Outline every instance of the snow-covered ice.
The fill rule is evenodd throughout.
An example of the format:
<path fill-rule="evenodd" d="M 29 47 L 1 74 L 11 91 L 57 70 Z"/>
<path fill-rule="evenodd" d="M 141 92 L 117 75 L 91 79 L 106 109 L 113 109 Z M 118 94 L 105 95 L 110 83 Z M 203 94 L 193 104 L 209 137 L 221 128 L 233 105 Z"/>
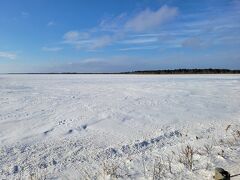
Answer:
<path fill-rule="evenodd" d="M 154 168 L 157 162 L 161 163 L 162 171 L 158 174 L 166 179 L 212 179 L 212 173 L 215 167 L 224 167 L 232 174 L 240 174 L 240 75 L 0 75 L 0 179 L 26 179 L 31 177 L 53 179 L 106 179 L 112 176 L 124 179 L 152 179 L 154 175 Z M 194 149 L 193 168 L 189 169 L 181 160 L 182 152 L 188 144 Z M 172 173 L 169 169 L 169 156 L 172 160 Z M 211 152 L 206 152 L 206 146 L 209 146 Z"/>

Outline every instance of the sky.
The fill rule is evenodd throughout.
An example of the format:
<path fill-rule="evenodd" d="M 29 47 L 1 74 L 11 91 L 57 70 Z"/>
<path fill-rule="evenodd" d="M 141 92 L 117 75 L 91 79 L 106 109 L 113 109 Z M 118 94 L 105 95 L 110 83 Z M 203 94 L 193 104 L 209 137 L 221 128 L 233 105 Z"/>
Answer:
<path fill-rule="evenodd" d="M 0 73 L 33 72 L 119 72 L 141 70 L 171 69 L 182 68 L 217 68 L 240 69 L 240 0 L 100 0 L 0 0 Z"/>

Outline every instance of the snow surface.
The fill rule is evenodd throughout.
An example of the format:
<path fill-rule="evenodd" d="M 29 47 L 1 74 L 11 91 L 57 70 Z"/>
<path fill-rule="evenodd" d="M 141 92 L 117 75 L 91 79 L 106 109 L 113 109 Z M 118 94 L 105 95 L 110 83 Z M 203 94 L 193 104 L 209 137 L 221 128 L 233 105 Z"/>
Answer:
<path fill-rule="evenodd" d="M 212 179 L 214 167 L 222 167 L 229 171 L 232 175 L 240 173 L 240 119 L 240 75 L 0 75 L 0 179 L 26 179 L 30 178 L 49 179 L 106 179 L 114 177 L 125 179 L 152 179 L 154 175 L 154 167 L 159 161 L 163 170 L 158 176 L 167 179 Z M 183 149 L 188 145 L 194 148 L 193 168 L 189 169 L 186 164 L 180 161 Z M 172 172 L 170 172 L 168 156 L 172 158 Z M 206 153 L 205 146 L 210 146 L 211 152 Z M 238 175 L 234 179 L 240 179 Z"/>

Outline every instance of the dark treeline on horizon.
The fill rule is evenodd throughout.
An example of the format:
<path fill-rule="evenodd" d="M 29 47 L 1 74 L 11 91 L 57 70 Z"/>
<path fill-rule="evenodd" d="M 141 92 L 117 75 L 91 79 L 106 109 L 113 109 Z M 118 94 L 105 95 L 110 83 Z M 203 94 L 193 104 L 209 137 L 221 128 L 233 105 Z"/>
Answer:
<path fill-rule="evenodd" d="M 210 68 L 208 69 L 178 69 L 156 70 L 151 70 L 133 71 L 129 72 L 111 73 L 87 73 L 69 72 L 60 72 L 52 73 L 54 72 L 46 73 L 6 73 L 9 74 L 240 74 L 240 70 L 221 69 L 214 69 Z"/>
<path fill-rule="evenodd" d="M 140 71 L 126 72 L 126 74 L 239 74 L 240 72 L 240 70 L 236 70 L 222 69 L 214 69 L 208 68 L 210 69 L 184 69 L 164 70 L 152 70 Z"/>

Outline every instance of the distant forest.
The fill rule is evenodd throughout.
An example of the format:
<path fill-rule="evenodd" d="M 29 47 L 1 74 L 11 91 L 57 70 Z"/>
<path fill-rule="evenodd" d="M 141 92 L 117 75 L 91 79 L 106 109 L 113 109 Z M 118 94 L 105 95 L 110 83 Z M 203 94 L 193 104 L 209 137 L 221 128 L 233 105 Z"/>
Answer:
<path fill-rule="evenodd" d="M 240 70 L 236 70 L 222 69 L 214 69 L 208 68 L 210 69 L 183 69 L 165 70 L 154 70 L 138 71 L 126 72 L 123 74 L 239 74 L 240 72 Z"/>
<path fill-rule="evenodd" d="M 221 69 L 214 69 L 210 68 L 208 69 L 183 69 L 165 70 L 152 70 L 134 71 L 129 72 L 111 73 L 84 73 L 72 72 L 68 72 L 48 73 L 7 73 L 10 74 L 240 74 L 240 70 Z"/>

